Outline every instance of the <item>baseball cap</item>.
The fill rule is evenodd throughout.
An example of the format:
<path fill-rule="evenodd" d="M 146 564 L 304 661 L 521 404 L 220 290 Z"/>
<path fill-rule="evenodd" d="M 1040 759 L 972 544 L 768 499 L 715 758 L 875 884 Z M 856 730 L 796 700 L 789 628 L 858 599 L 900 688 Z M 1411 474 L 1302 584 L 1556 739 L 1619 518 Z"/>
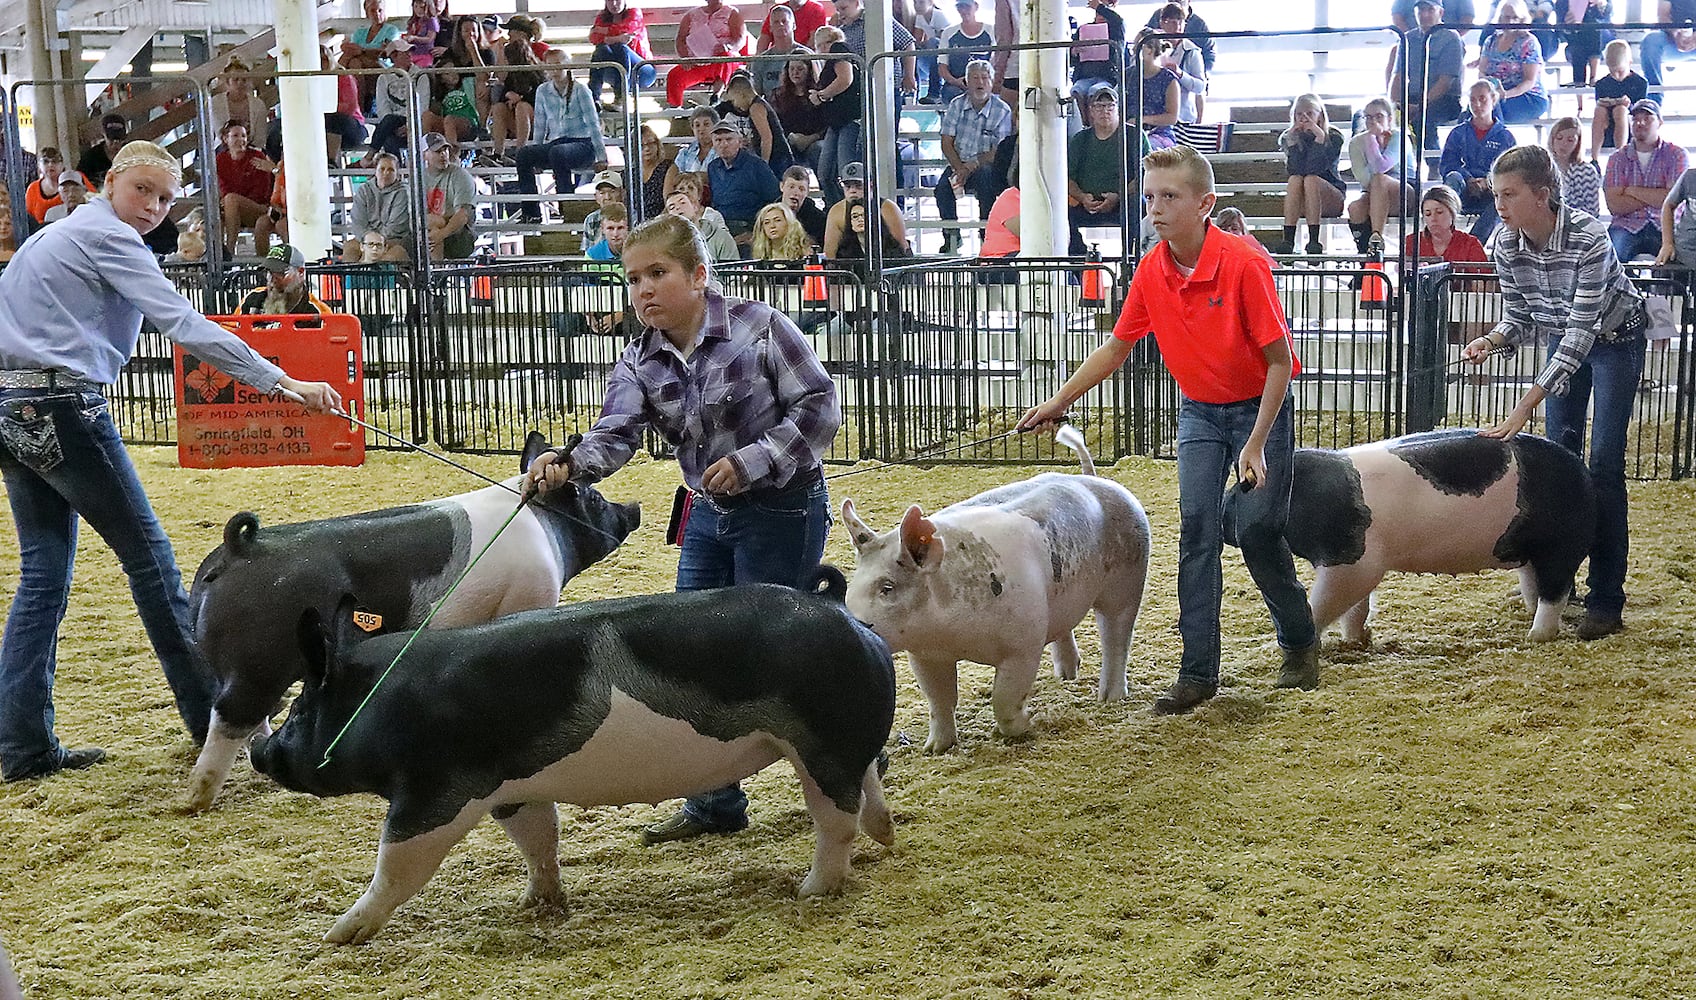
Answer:
<path fill-rule="evenodd" d="M 856 161 L 845 165 L 838 176 L 838 181 L 864 183 L 866 179 L 865 168 L 863 163 Z"/>
<path fill-rule="evenodd" d="M 1662 112 L 1659 104 L 1654 100 L 1647 98 L 1642 98 L 1633 103 L 1630 107 L 1630 114 L 1634 115 L 1640 112 L 1646 112 L 1654 114 L 1658 119 L 1662 117 Z"/>
<path fill-rule="evenodd" d="M 500 26 L 508 31 L 516 29 L 523 31 L 529 34 L 535 34 L 534 25 L 529 19 L 521 15 L 514 15 Z"/>
<path fill-rule="evenodd" d="M 65 170 L 58 175 L 57 182 L 59 185 L 70 184 L 76 184 L 86 189 L 89 187 L 86 179 L 83 174 L 76 170 Z"/>
<path fill-rule="evenodd" d="M 1088 103 L 1095 103 L 1109 101 L 1118 104 L 1118 94 L 1116 88 L 1110 84 L 1103 83 L 1095 86 L 1088 92 Z"/>
<path fill-rule="evenodd" d="M 501 23 L 497 15 L 490 14 L 483 17 L 481 21 L 481 25 L 486 28 L 492 29 L 500 27 Z"/>
<path fill-rule="evenodd" d="M 102 130 L 107 136 L 120 137 L 128 133 L 128 121 L 120 114 L 113 112 L 102 116 L 101 123 Z"/>
<path fill-rule="evenodd" d="M 1422 7 L 1432 7 L 1441 8 L 1443 5 L 1441 0 L 1417 0 L 1414 5 L 1415 9 Z"/>
<path fill-rule="evenodd" d="M 624 185 L 621 175 L 615 171 L 609 170 L 604 170 L 594 175 L 593 186 L 598 188 L 604 185 L 622 189 Z"/>
<path fill-rule="evenodd" d="M 444 135 L 438 132 L 432 132 L 426 134 L 423 138 L 423 142 L 425 150 L 433 150 L 445 147 L 452 148 L 456 148 L 454 143 Z"/>
<path fill-rule="evenodd" d="M 969 7 L 974 7 L 978 6 L 977 0 L 956 0 L 955 4 L 956 8 Z"/>
<path fill-rule="evenodd" d="M 304 256 L 300 250 L 288 244 L 280 244 L 271 248 L 264 258 L 264 267 L 273 274 L 283 272 L 292 268 L 304 267 L 306 263 Z"/>
<path fill-rule="evenodd" d="M 726 133 L 731 134 L 740 134 L 740 131 L 736 125 L 728 121 L 721 119 L 712 130 L 712 134 Z"/>

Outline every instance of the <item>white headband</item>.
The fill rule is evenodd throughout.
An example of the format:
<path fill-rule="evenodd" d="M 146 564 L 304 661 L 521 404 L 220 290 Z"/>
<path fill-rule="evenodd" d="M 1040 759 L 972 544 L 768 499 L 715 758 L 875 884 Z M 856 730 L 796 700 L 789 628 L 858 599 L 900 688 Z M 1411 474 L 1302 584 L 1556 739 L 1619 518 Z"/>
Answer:
<path fill-rule="evenodd" d="M 166 171 L 171 175 L 174 182 L 180 185 L 182 181 L 182 170 L 179 161 L 158 144 L 143 140 L 132 140 L 124 145 L 114 157 L 108 172 L 109 178 L 131 167 L 144 166 L 157 167 Z"/>

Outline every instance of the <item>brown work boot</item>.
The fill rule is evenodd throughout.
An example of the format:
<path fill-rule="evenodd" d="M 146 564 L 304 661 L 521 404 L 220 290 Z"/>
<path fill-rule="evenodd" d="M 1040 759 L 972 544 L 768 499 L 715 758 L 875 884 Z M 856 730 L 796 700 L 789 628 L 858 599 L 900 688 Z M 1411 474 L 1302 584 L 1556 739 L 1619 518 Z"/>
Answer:
<path fill-rule="evenodd" d="M 1157 698 L 1153 704 L 1152 710 L 1155 715 L 1170 715 L 1185 714 L 1216 695 L 1217 685 L 1178 678 L 1171 686 L 1166 693 Z"/>
<path fill-rule="evenodd" d="M 1299 649 L 1284 649 L 1283 654 L 1283 661 L 1274 687 L 1280 689 L 1290 689 L 1313 690 L 1319 686 L 1319 642 L 1315 641 L 1310 646 Z"/>

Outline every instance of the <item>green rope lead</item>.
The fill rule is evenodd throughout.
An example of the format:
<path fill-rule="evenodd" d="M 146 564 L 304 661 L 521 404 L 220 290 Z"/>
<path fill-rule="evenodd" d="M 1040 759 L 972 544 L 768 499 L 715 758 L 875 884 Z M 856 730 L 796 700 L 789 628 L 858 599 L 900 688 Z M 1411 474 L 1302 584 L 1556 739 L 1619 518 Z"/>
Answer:
<path fill-rule="evenodd" d="M 426 628 L 437 612 L 449 599 L 466 577 L 501 536 L 534 494 L 526 494 L 490 540 L 462 572 L 447 592 L 431 609 L 372 687 L 336 736 L 326 748 L 323 759 L 317 768 L 321 769 L 329 764 L 331 752 L 346 734 L 387 677 L 404 656 L 420 633 Z"/>

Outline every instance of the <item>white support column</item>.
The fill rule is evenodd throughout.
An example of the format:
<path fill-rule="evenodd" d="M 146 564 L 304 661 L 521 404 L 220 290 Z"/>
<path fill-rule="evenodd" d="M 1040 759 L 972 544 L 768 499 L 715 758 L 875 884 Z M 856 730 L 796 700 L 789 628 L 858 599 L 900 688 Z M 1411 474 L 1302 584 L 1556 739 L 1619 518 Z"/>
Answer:
<path fill-rule="evenodd" d="M 324 255 L 331 245 L 329 218 L 329 183 L 323 115 L 334 106 L 326 107 L 321 95 L 326 85 L 323 78 L 285 77 L 279 80 L 280 114 L 284 124 L 283 137 L 290 241 L 311 263 Z M 311 0 L 275 0 L 278 72 L 321 71 L 316 3 Z"/>
<path fill-rule="evenodd" d="M 80 152 L 80 143 L 64 144 L 67 136 L 74 138 L 70 130 L 61 130 L 53 87 L 32 86 L 25 91 L 34 119 L 34 148 L 49 145 L 59 146 L 65 153 L 67 163 L 74 164 Z M 35 80 L 50 79 L 55 75 L 56 61 L 51 52 L 51 42 L 57 27 L 45 15 L 42 0 L 26 0 L 26 41 L 29 57 L 29 76 Z"/>
<path fill-rule="evenodd" d="M 867 83 L 876 132 L 884 148 L 875 154 L 870 147 L 866 131 L 862 128 L 862 140 L 867 146 L 862 160 L 877 170 L 876 183 L 880 197 L 892 198 L 899 182 L 894 153 L 897 142 L 894 88 L 899 72 L 899 59 L 883 59 L 870 67 Z M 890 0 L 871 0 L 864 5 L 866 55 L 892 50 L 894 46 L 892 28 L 893 12 Z"/>
<path fill-rule="evenodd" d="M 1062 101 L 1070 96 L 1068 67 L 1065 48 L 1019 52 L 1020 107 L 1014 110 L 1020 117 L 1019 169 L 1021 244 L 1021 256 L 1044 257 L 1064 256 L 1068 240 L 1065 106 Z M 1067 39 L 1065 0 L 1022 0 L 1020 42 L 1058 41 Z"/>

